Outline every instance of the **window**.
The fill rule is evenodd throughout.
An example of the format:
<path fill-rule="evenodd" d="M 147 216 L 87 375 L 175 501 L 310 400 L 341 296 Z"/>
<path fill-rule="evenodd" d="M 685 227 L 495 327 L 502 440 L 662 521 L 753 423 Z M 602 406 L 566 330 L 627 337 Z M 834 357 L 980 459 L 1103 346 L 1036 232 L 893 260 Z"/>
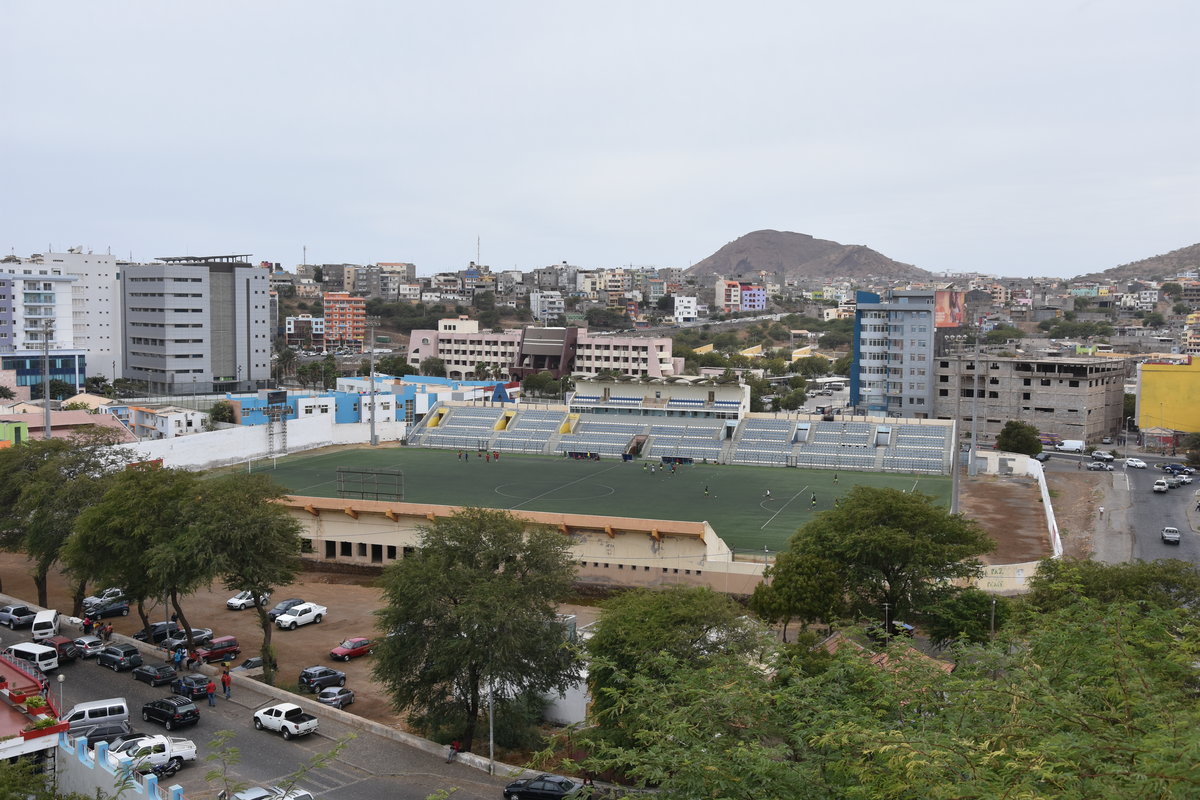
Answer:
<path fill-rule="evenodd" d="M 346 557 L 350 557 L 352 554 L 352 543 L 348 542 L 340 542 L 340 555 Z"/>

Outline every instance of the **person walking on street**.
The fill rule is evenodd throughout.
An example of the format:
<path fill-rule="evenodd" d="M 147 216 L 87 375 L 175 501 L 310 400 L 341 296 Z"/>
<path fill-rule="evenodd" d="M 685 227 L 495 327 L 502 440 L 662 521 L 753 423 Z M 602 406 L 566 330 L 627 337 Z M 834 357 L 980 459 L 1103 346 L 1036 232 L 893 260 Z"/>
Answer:
<path fill-rule="evenodd" d="M 231 699 L 231 687 L 232 677 L 227 667 L 222 673 L 220 678 L 223 689 L 224 696 L 227 700 Z"/>
<path fill-rule="evenodd" d="M 210 678 L 207 684 L 206 689 L 208 704 L 211 707 L 215 707 L 216 683 Z"/>

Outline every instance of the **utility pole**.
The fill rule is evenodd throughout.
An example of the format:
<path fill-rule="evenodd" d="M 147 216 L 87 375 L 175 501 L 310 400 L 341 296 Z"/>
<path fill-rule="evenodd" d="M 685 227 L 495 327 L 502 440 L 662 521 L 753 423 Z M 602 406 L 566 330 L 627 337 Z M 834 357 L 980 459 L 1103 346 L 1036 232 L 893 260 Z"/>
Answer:
<path fill-rule="evenodd" d="M 44 439 L 52 439 L 52 430 L 50 400 L 50 351 L 51 339 L 54 329 L 52 320 L 44 320 L 42 324 L 42 367 Z"/>
<path fill-rule="evenodd" d="M 378 446 L 378 439 L 376 431 L 376 410 L 375 379 L 374 375 L 375 369 L 375 327 L 379 322 L 378 318 L 367 319 L 367 325 L 369 336 L 369 395 L 370 409 L 369 413 L 370 429 L 370 445 L 374 447 Z"/>
<path fill-rule="evenodd" d="M 978 474 L 977 462 L 979 401 L 981 363 L 980 334 L 981 328 L 979 319 L 977 317 L 975 329 L 975 348 L 974 371 L 972 406 L 972 430 L 971 435 L 970 458 L 968 466 L 968 475 L 973 477 Z"/>

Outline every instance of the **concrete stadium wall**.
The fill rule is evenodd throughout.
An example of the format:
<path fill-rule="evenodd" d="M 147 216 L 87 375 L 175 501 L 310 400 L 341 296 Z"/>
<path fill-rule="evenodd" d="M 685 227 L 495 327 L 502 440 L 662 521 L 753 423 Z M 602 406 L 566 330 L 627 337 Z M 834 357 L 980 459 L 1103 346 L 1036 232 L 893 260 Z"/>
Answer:
<path fill-rule="evenodd" d="M 267 426 L 241 426 L 169 439 L 140 442 L 131 446 L 143 461 L 162 458 L 164 466 L 191 469 L 203 469 L 234 464 L 267 457 L 269 443 Z M 335 424 L 331 415 L 320 415 L 310 418 L 287 421 L 287 451 L 291 453 L 333 445 L 369 442 L 370 423 Z M 404 438 L 407 426 L 402 422 L 377 422 L 376 431 L 379 441 L 385 443 L 398 442 Z"/>

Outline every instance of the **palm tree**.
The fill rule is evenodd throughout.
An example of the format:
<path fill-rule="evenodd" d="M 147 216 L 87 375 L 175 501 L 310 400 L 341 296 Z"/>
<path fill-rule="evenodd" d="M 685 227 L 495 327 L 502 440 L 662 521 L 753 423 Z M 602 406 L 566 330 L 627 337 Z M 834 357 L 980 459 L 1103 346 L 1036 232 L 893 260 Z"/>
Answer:
<path fill-rule="evenodd" d="M 285 347 L 278 352 L 276 363 L 278 372 L 277 377 L 281 380 L 291 373 L 295 367 L 297 362 L 296 352 L 289 347 Z"/>

